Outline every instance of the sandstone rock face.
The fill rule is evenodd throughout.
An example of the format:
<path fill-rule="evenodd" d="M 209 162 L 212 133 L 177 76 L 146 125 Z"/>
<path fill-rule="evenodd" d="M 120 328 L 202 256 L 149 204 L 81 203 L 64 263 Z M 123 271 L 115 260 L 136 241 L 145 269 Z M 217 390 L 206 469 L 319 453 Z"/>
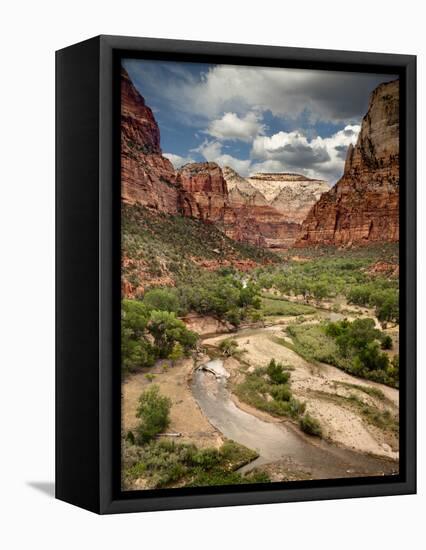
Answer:
<path fill-rule="evenodd" d="M 228 189 L 220 167 L 216 163 L 208 162 L 203 163 L 195 163 L 187 164 L 177 171 L 177 182 L 182 192 L 179 198 L 180 211 L 184 215 L 197 218 L 205 222 L 219 223 L 223 222 L 225 211 L 228 201 Z"/>
<path fill-rule="evenodd" d="M 160 145 L 160 131 L 151 109 L 146 105 L 144 100 L 132 83 L 126 71 L 122 68 L 121 79 L 121 190 L 122 200 L 131 204 L 138 202 L 143 205 L 167 212 L 176 213 L 177 207 L 178 191 L 175 184 L 176 179 L 174 167 L 170 161 L 162 156 Z"/>
<path fill-rule="evenodd" d="M 248 182 L 265 196 L 269 203 L 273 203 L 279 196 L 282 193 L 292 200 L 295 199 L 301 202 L 305 202 L 307 206 L 307 211 L 309 211 L 311 205 L 316 202 L 321 194 L 331 189 L 326 181 L 312 179 L 300 174 L 290 173 L 258 173 L 248 178 Z"/>
<path fill-rule="evenodd" d="M 369 244 L 375 242 L 391 242 L 399 240 L 399 81 L 394 81 L 377 86 L 371 95 L 368 112 L 363 119 L 360 133 L 355 147 L 349 147 L 343 176 L 331 190 L 323 195 L 312 208 L 303 224 L 297 246 Z"/>
<path fill-rule="evenodd" d="M 233 211 L 234 217 L 229 212 L 225 226 L 225 231 L 228 236 L 237 240 L 248 240 L 254 244 L 271 248 L 284 249 L 292 246 L 300 231 L 300 225 L 313 205 L 323 193 L 331 189 L 325 181 L 312 180 L 302 175 L 296 174 L 267 174 L 260 173 L 248 178 L 243 178 L 229 167 L 225 167 L 223 172 L 229 191 L 229 204 Z M 254 238 L 256 229 L 258 233 L 258 239 Z"/>

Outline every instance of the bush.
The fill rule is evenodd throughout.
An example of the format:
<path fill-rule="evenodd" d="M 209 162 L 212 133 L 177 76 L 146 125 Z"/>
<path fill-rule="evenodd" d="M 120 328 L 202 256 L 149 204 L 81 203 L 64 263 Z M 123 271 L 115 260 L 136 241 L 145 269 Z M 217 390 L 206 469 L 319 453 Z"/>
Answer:
<path fill-rule="evenodd" d="M 168 427 L 170 420 L 169 415 L 172 401 L 168 398 L 160 395 L 160 390 L 158 385 L 152 385 L 145 391 L 141 395 L 139 399 L 139 404 L 136 416 L 141 419 L 136 429 L 136 439 L 138 443 L 143 444 L 151 440 L 159 433 L 163 431 Z"/>
<path fill-rule="evenodd" d="M 278 363 L 273 359 L 272 359 L 267 367 L 266 372 L 269 378 L 273 384 L 286 384 L 290 378 L 290 374 L 288 372 L 284 372 L 284 368 L 282 364 Z"/>
<path fill-rule="evenodd" d="M 278 401 L 290 401 L 291 396 L 291 392 L 289 387 L 287 385 L 283 384 L 279 384 L 274 386 L 271 390 L 271 394 L 274 399 Z"/>
<path fill-rule="evenodd" d="M 386 335 L 382 337 L 381 348 L 384 350 L 388 350 L 392 349 L 393 345 L 393 343 L 392 339 L 390 335 Z"/>
<path fill-rule="evenodd" d="M 322 430 L 320 425 L 318 421 L 307 413 L 299 419 L 299 424 L 301 429 L 306 433 L 313 436 L 322 437 Z"/>
<path fill-rule="evenodd" d="M 147 308 L 153 310 L 166 311 L 171 312 L 178 313 L 180 309 L 179 299 L 174 289 L 166 288 L 158 288 L 147 291 L 144 296 L 143 301 Z"/>
<path fill-rule="evenodd" d="M 237 357 L 241 354 L 241 350 L 238 349 L 238 342 L 234 339 L 228 338 L 221 341 L 220 342 L 218 346 L 220 351 L 222 352 L 224 356 L 229 357 Z"/>

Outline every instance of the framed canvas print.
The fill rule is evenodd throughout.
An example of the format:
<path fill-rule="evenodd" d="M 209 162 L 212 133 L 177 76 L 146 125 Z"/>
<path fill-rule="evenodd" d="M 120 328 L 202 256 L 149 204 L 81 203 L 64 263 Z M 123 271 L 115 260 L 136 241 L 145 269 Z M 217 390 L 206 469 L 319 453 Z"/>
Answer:
<path fill-rule="evenodd" d="M 57 51 L 57 248 L 56 497 L 99 513 L 108 513 L 414 493 L 416 489 L 415 344 L 415 184 L 415 56 L 101 36 Z"/>

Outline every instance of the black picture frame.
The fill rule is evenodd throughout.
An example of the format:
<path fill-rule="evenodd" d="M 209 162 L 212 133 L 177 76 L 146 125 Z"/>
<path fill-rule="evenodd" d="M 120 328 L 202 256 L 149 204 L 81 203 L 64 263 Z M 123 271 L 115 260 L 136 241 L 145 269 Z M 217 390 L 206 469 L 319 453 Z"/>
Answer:
<path fill-rule="evenodd" d="M 249 504 L 408 494 L 416 493 L 416 56 L 323 50 L 111 36 L 102 35 L 60 50 L 56 54 L 56 498 L 100 514 Z M 117 73 L 120 58 L 127 55 L 145 58 L 268 66 L 278 66 L 398 74 L 400 79 L 400 302 L 401 309 L 400 342 L 401 371 L 400 390 L 400 419 L 401 431 L 400 474 L 391 478 L 357 478 L 225 487 L 120 492 L 120 348 L 119 344 L 120 312 L 120 200 L 118 96 L 119 84 Z"/>

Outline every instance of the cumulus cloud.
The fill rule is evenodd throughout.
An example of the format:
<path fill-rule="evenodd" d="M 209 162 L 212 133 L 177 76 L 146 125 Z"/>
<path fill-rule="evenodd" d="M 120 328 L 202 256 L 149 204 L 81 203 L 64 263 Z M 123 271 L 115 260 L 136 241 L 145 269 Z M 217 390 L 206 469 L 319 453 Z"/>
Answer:
<path fill-rule="evenodd" d="M 259 134 L 263 134 L 265 128 L 261 121 L 261 117 L 258 113 L 252 112 L 247 113 L 244 117 L 239 117 L 235 112 L 227 112 L 220 118 L 211 121 L 206 131 L 210 135 L 219 139 L 232 140 L 237 140 L 250 141 Z"/>
<path fill-rule="evenodd" d="M 239 159 L 222 151 L 223 146 L 220 142 L 205 140 L 201 145 L 192 151 L 200 154 L 206 161 L 215 162 L 222 167 L 229 166 L 235 170 L 243 176 L 247 176 L 249 173 L 251 165 L 251 159 Z"/>
<path fill-rule="evenodd" d="M 366 113 L 370 94 L 378 84 L 395 79 L 392 75 L 245 66 L 215 65 L 137 60 L 128 60 L 124 63 L 133 80 L 149 105 L 159 111 L 158 120 L 163 134 L 168 131 L 167 150 L 183 152 L 180 136 L 185 136 L 188 152 L 182 156 L 173 153 L 165 154 L 176 167 L 201 159 L 217 162 L 220 166 L 229 165 L 243 175 L 248 175 L 256 171 L 282 172 L 287 171 L 297 172 L 334 183 L 342 175 L 347 147 L 356 141 L 361 119 Z"/>
<path fill-rule="evenodd" d="M 197 82 L 185 80 L 166 90 L 172 95 L 181 99 L 183 108 L 189 108 L 210 118 L 229 112 L 240 114 L 254 109 L 258 111 L 270 111 L 276 116 L 294 118 L 307 114 L 312 122 L 319 121 L 343 122 L 347 123 L 356 121 L 366 112 L 369 94 L 378 84 L 387 79 L 382 75 L 370 74 L 263 67 L 216 65 L 209 68 Z M 390 74 L 388 80 L 393 78 Z"/>
<path fill-rule="evenodd" d="M 333 183 L 342 175 L 348 144 L 355 144 L 360 129 L 360 125 L 347 125 L 345 128 L 326 138 L 318 136 L 309 140 L 301 131 L 287 132 L 281 131 L 271 136 L 257 136 L 253 142 L 251 156 L 255 161 L 251 169 L 272 171 L 291 170 L 303 171 L 307 175 L 328 179 Z"/>
<path fill-rule="evenodd" d="M 176 154 L 170 153 L 163 153 L 163 156 L 170 160 L 170 161 L 176 169 L 188 163 L 192 163 L 196 161 L 191 157 L 187 156 L 184 157 Z"/>

